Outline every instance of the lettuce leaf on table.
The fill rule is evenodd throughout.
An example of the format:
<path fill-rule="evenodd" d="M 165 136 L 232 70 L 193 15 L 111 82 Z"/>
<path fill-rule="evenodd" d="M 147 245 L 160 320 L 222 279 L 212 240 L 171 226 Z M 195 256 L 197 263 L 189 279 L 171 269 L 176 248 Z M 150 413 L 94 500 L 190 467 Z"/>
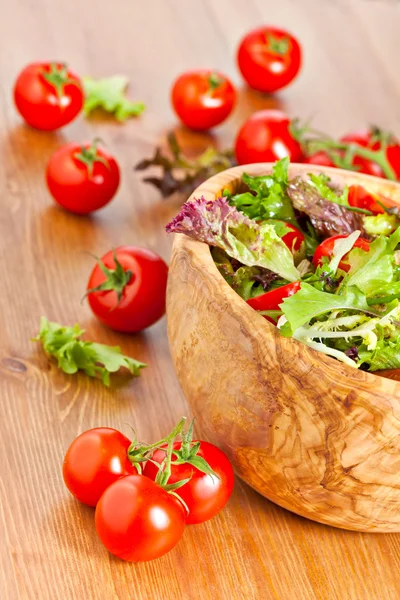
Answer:
<path fill-rule="evenodd" d="M 107 112 L 112 113 L 118 121 L 122 122 L 133 116 L 139 116 L 145 109 L 145 105 L 141 102 L 134 102 L 125 96 L 125 91 L 129 82 L 128 78 L 122 74 L 110 77 L 96 80 L 91 77 L 83 77 L 83 83 L 85 94 L 84 111 L 87 116 L 97 108 L 101 108 Z"/>
<path fill-rule="evenodd" d="M 276 232 L 273 225 L 266 223 L 260 224 L 250 219 L 235 207 L 230 205 L 227 198 L 219 198 L 212 202 L 203 197 L 185 203 L 180 212 L 166 227 L 167 233 L 183 233 L 194 239 L 222 249 L 232 258 L 247 266 L 259 266 L 270 270 L 289 282 L 300 280 L 300 274 L 294 264 L 293 255 Z"/>
<path fill-rule="evenodd" d="M 104 385 L 110 386 L 110 373 L 116 372 L 122 367 L 127 368 L 133 376 L 139 376 L 141 369 L 147 365 L 122 354 L 118 346 L 113 347 L 98 343 L 86 341 L 80 339 L 84 332 L 78 324 L 71 327 L 58 324 L 42 317 L 39 334 L 32 340 L 41 342 L 46 353 L 56 358 L 60 369 L 68 374 L 74 374 L 80 370 L 90 377 L 100 376 Z"/>

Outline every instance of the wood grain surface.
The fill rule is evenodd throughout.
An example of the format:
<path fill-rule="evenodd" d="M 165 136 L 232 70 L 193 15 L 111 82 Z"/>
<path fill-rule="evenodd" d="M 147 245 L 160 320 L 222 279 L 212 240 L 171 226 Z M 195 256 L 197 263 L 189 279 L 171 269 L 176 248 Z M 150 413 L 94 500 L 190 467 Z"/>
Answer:
<path fill-rule="evenodd" d="M 209 247 L 184 235 L 177 235 L 174 242 L 169 274 L 167 301 L 167 320 L 171 354 L 180 383 L 199 425 L 209 439 L 228 454 L 238 475 L 264 496 L 295 513 L 322 523 L 346 529 L 367 532 L 400 532 L 400 384 L 392 379 L 357 370 L 322 354 L 297 341 L 281 336 L 277 329 L 246 304 L 224 280 L 213 261 Z M 361 185 L 373 193 L 384 195 L 400 202 L 400 183 L 340 169 L 294 164 L 289 166 L 289 178 L 308 176 L 309 171 L 326 173 L 340 190 L 346 185 Z M 272 172 L 273 164 L 260 164 L 233 167 L 210 178 L 194 191 L 190 199 L 203 197 L 212 202 L 227 189 L 233 194 L 243 191 L 242 174 L 257 176 Z"/>
<path fill-rule="evenodd" d="M 398 64 L 400 17 L 396 0 L 146 0 L 86 0 L 12 0 L 0 0 L 0 247 L 2 284 L 0 290 L 0 394 L 2 410 L 0 445 L 0 515 L 1 531 L 0 598 L 7 600 L 293 600 L 395 600 L 399 598 L 399 536 L 349 533 L 304 520 L 267 501 L 238 480 L 229 506 L 212 522 L 189 528 L 177 548 L 159 561 L 141 565 L 126 564 L 110 556 L 99 543 L 94 530 L 92 510 L 75 502 L 62 485 L 61 470 L 62 456 L 72 439 L 84 429 L 102 424 L 129 431 L 128 422 L 147 440 L 165 433 L 188 409 L 174 373 L 168 351 L 165 321 L 139 336 L 120 336 L 100 326 L 80 299 L 93 261 L 87 253 L 101 254 L 114 245 L 130 243 L 146 245 L 169 259 L 170 242 L 161 228 L 180 206 L 177 198 L 165 202 L 132 171 L 132 164 L 149 154 L 176 122 L 167 99 L 172 78 L 185 68 L 216 66 L 229 74 L 240 87 L 239 104 L 233 116 L 212 136 L 192 135 L 179 129 L 180 139 L 194 152 L 214 140 L 223 147 L 231 144 L 236 126 L 255 109 L 279 105 L 294 116 L 315 116 L 315 125 L 337 135 L 372 122 L 400 133 Z M 144 100 L 149 107 L 143 117 L 121 126 L 107 119 L 78 120 L 58 134 L 46 134 L 26 129 L 16 114 L 11 101 L 11 87 L 18 70 L 31 60 L 64 59 L 78 72 L 98 76 L 126 73 L 131 81 L 131 97 Z M 87 139 L 99 135 L 120 160 L 123 182 L 115 201 L 93 218 L 78 218 L 60 211 L 52 204 L 43 181 L 43 170 L 50 154 L 65 141 Z M 124 351 L 151 364 L 139 381 L 119 378 L 110 390 L 84 376 L 67 377 L 58 371 L 29 340 L 37 331 L 41 314 L 67 324 L 78 321 L 87 328 L 89 338 L 121 345 Z M 300 37 L 305 49 L 305 65 L 300 78 L 273 100 L 244 89 L 232 58 L 240 34 L 263 21 L 289 27 Z"/>

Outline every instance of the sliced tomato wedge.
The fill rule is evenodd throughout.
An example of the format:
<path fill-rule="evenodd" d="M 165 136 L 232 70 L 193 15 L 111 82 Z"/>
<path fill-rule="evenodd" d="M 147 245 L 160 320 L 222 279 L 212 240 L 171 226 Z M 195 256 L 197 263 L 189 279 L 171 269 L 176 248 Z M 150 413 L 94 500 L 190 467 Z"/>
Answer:
<path fill-rule="evenodd" d="M 297 228 L 293 225 L 285 222 L 285 226 L 291 230 L 283 236 L 282 240 L 285 244 L 292 252 L 299 251 L 305 238 L 302 232 Z"/>
<path fill-rule="evenodd" d="M 275 310 L 279 310 L 279 306 L 283 301 L 286 298 L 296 293 L 300 288 L 301 281 L 290 283 L 253 298 L 247 300 L 247 304 L 258 311 Z M 270 317 L 266 315 L 263 315 L 267 320 L 273 324 L 276 322 Z"/>
<path fill-rule="evenodd" d="M 326 239 L 318 246 L 314 254 L 312 262 L 315 267 L 320 266 L 323 262 L 323 257 L 326 257 L 330 260 L 332 256 L 334 248 L 335 242 L 339 239 L 343 239 L 349 236 L 344 235 L 337 235 Z M 359 248 L 367 252 L 369 251 L 370 247 L 370 242 L 363 238 L 358 238 L 354 244 L 353 248 Z M 339 267 L 342 271 L 349 272 L 350 266 L 346 261 L 347 253 L 340 262 Z"/>
<path fill-rule="evenodd" d="M 368 191 L 362 185 L 354 185 L 349 187 L 348 201 L 350 206 L 365 209 L 370 211 L 374 214 L 383 214 L 385 211 L 384 207 L 389 208 L 398 206 L 398 204 L 389 198 L 380 194 L 374 194 Z"/>

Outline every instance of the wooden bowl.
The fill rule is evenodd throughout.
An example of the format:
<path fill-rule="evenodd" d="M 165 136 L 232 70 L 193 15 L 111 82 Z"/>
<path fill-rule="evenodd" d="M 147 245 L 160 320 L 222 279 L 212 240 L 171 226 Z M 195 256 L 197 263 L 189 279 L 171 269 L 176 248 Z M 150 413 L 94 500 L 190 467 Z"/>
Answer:
<path fill-rule="evenodd" d="M 168 331 L 171 353 L 179 380 L 203 434 L 227 453 L 238 475 L 258 492 L 279 505 L 307 518 L 344 529 L 381 532 L 400 531 L 400 382 L 351 368 L 296 341 L 280 336 L 279 331 L 245 303 L 225 281 L 216 268 L 207 245 L 180 234 L 175 236 L 169 275 L 167 302 Z M 328 173 L 334 182 L 365 185 L 369 190 L 383 193 L 400 202 L 400 184 L 344 170 L 306 165 L 291 165 L 289 177 L 310 172 Z M 271 164 L 255 164 L 230 169 L 208 180 L 192 194 L 192 198 L 202 196 L 213 201 L 226 187 L 235 193 L 241 188 L 242 172 L 258 175 L 271 172 Z"/>

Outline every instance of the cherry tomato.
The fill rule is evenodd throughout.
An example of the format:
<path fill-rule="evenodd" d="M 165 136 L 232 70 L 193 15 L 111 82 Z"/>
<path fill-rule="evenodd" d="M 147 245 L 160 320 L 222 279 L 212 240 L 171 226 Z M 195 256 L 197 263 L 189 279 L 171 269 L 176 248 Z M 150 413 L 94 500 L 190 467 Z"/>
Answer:
<path fill-rule="evenodd" d="M 232 492 L 234 484 L 234 475 L 232 467 L 226 455 L 214 445 L 201 440 L 197 455 L 204 459 L 219 477 L 219 479 L 209 474 L 205 474 L 189 463 L 171 466 L 171 475 L 168 480 L 168 484 L 190 478 L 188 482 L 175 492 L 183 499 L 189 510 L 189 514 L 186 519 L 187 524 L 201 523 L 212 518 L 220 512 L 227 502 Z M 143 471 L 144 475 L 155 481 L 158 469 L 153 463 L 147 462 Z M 166 455 L 165 450 L 159 449 L 153 453 L 152 460 L 161 464 Z M 173 450 L 181 450 L 182 442 L 174 442 Z M 197 443 L 193 440 L 192 444 Z"/>
<path fill-rule="evenodd" d="M 106 488 L 121 477 L 137 473 L 136 469 L 128 459 L 127 452 L 131 443 L 129 439 L 117 430 L 109 428 L 94 428 L 83 433 L 74 440 L 66 453 L 63 465 L 63 477 L 68 490 L 80 501 L 91 506 L 95 506 Z"/>
<path fill-rule="evenodd" d="M 314 254 L 312 262 L 315 267 L 323 264 L 323 257 L 331 258 L 333 253 L 335 242 L 340 239 L 345 238 L 349 236 L 343 235 L 337 235 L 326 239 L 318 246 Z M 370 247 L 370 242 L 363 238 L 358 238 L 354 244 L 352 248 L 359 248 L 367 252 L 369 251 Z M 350 265 L 346 261 L 347 255 L 345 255 L 339 264 L 339 268 L 347 273 L 350 269 Z"/>
<path fill-rule="evenodd" d="M 359 146 L 375 150 L 380 148 L 380 144 L 373 141 L 373 133 L 367 130 L 363 131 L 350 133 L 340 138 L 340 141 L 349 143 L 353 143 Z M 358 172 L 372 175 L 380 177 L 384 176 L 382 169 L 379 165 L 374 162 L 367 159 L 356 156 L 352 159 L 352 164 L 356 167 Z"/>
<path fill-rule="evenodd" d="M 319 151 L 307 157 L 303 160 L 304 163 L 324 166 L 331 167 L 336 167 L 336 166 L 330 157 L 327 153 L 323 151 Z"/>
<path fill-rule="evenodd" d="M 350 143 L 352 142 L 362 147 L 375 151 L 381 149 L 381 142 L 376 139 L 376 134 L 373 130 L 347 134 L 348 135 L 342 137 L 341 141 Z M 386 159 L 391 168 L 392 168 L 397 179 L 400 179 L 400 145 L 396 139 L 392 138 L 389 142 L 386 151 Z M 371 160 L 355 156 L 352 162 L 352 164 L 358 167 L 358 171 L 364 173 L 380 177 L 385 177 L 382 167 Z"/>
<path fill-rule="evenodd" d="M 148 478 L 140 475 L 132 475 L 120 479 L 107 488 L 97 504 L 95 515 L 95 526 L 100 539 L 104 545 L 111 553 L 124 560 L 135 562 L 147 561 L 155 559 L 165 554 L 175 546 L 182 536 L 185 525 L 185 510 L 179 501 Z"/>
<path fill-rule="evenodd" d="M 386 156 L 389 163 L 394 172 L 397 179 L 400 179 L 400 144 L 396 142 L 389 145 L 386 151 Z"/>
<path fill-rule="evenodd" d="M 185 73 L 178 77 L 173 86 L 171 99 L 174 110 L 182 122 L 188 127 L 194 130 L 207 130 L 218 125 L 224 121 L 232 111 L 236 98 L 235 88 L 227 77 L 218 72 L 207 70 L 200 70 Z"/>
<path fill-rule="evenodd" d="M 282 240 L 289 249 L 293 252 L 299 251 L 304 241 L 305 237 L 301 231 L 293 225 L 285 222 L 285 226 L 292 231 L 285 234 L 282 238 Z"/>
<path fill-rule="evenodd" d="M 99 146 L 95 140 L 92 144 L 88 143 L 81 145 L 74 143 L 70 143 L 63 146 L 52 155 L 47 165 L 46 178 L 49 190 L 56 202 L 65 209 L 76 214 L 85 215 L 101 208 L 111 201 L 118 188 L 120 180 L 120 172 L 116 160 L 105 150 Z"/>
<path fill-rule="evenodd" d="M 79 113 L 82 109 L 84 98 L 82 86 L 79 77 L 62 63 L 33 63 L 24 68 L 18 76 L 14 88 L 14 101 L 19 112 L 28 125 L 39 130 L 56 130 L 71 122 Z"/>
<path fill-rule="evenodd" d="M 235 144 L 235 153 L 238 164 L 245 164 L 263 162 L 274 162 L 288 155 L 292 162 L 301 162 L 303 158 L 303 153 L 300 144 L 294 139 L 289 130 L 290 122 L 289 118 L 281 111 L 273 110 L 263 110 L 254 113 L 243 125 L 239 131 Z"/>
<path fill-rule="evenodd" d="M 97 263 L 90 276 L 87 288 L 88 301 L 93 312 L 102 323 L 115 330 L 125 332 L 138 332 L 148 327 L 160 319 L 165 314 L 166 291 L 168 268 L 165 262 L 155 253 L 147 249 L 131 246 L 122 246 L 105 254 L 102 258 L 103 269 Z"/>
<path fill-rule="evenodd" d="M 300 289 L 301 281 L 290 283 L 250 299 L 246 301 L 251 307 L 258 311 L 275 310 L 279 310 L 279 306 L 283 301 L 284 299 L 293 295 Z M 268 321 L 275 325 L 276 323 L 272 318 L 266 315 L 263 315 Z"/>
<path fill-rule="evenodd" d="M 288 85 L 297 75 L 301 66 L 301 47 L 294 36 L 283 30 L 264 26 L 250 32 L 241 40 L 237 57 L 239 68 L 244 78 L 250 87 L 258 91 L 268 93 L 274 92 Z"/>

